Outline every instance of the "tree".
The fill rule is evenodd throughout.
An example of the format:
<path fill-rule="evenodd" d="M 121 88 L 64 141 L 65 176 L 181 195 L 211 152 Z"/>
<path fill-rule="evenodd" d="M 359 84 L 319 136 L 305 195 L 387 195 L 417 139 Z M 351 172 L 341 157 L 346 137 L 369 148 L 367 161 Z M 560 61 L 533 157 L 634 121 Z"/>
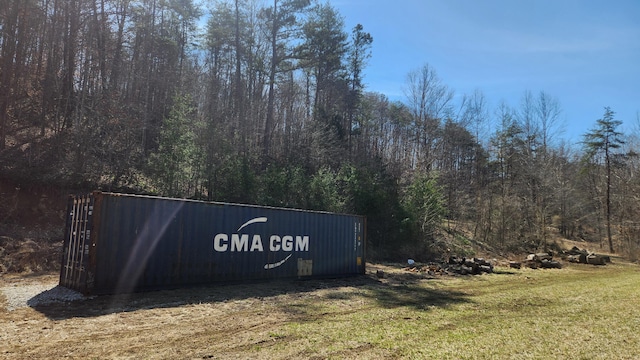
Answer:
<path fill-rule="evenodd" d="M 555 98 L 544 92 L 540 92 L 535 98 L 530 91 L 526 91 L 522 99 L 518 117 L 519 126 L 523 130 L 524 150 L 522 161 L 522 175 L 525 179 L 522 186 L 527 191 L 523 193 L 523 200 L 528 218 L 526 223 L 536 225 L 532 228 L 534 232 L 540 247 L 547 247 L 547 231 L 550 215 L 550 207 L 554 198 L 555 180 L 552 169 L 552 163 L 555 159 L 551 156 L 551 145 L 553 141 L 553 134 L 560 131 L 559 117 L 561 110 L 559 103 Z"/>
<path fill-rule="evenodd" d="M 344 20 L 330 4 L 319 4 L 314 7 L 302 28 L 303 32 L 303 42 L 299 48 L 299 53 L 301 65 L 305 70 L 308 77 L 307 93 L 309 105 L 313 111 L 312 148 L 316 157 L 322 162 L 332 163 L 335 167 L 340 164 L 343 158 L 346 136 L 349 129 L 345 129 L 344 122 L 346 111 L 345 102 L 348 95 L 348 88 L 346 68 L 344 61 L 348 48 L 347 35 L 343 30 Z M 313 96 L 313 106 L 311 101 Z"/>
<path fill-rule="evenodd" d="M 523 221 L 518 193 L 518 185 L 521 175 L 521 160 L 523 152 L 523 131 L 517 121 L 513 110 L 503 103 L 497 110 L 497 115 L 499 122 L 499 127 L 491 139 L 491 146 L 492 150 L 490 166 L 493 173 L 492 180 L 488 185 L 497 196 L 497 203 L 494 210 L 493 194 L 488 195 L 489 203 L 484 212 L 488 218 L 480 222 L 485 238 L 494 232 L 499 246 L 503 247 L 513 245 L 507 243 L 507 240 L 522 238 L 521 228 L 526 225 Z"/>
<path fill-rule="evenodd" d="M 437 167 L 447 203 L 448 215 L 448 219 L 454 218 L 462 220 L 466 211 L 471 210 L 473 201 L 472 201 L 476 164 L 480 162 L 476 157 L 480 152 L 472 134 L 460 124 L 448 119 L 444 125 L 442 133 L 441 145 L 439 150 Z"/>
<path fill-rule="evenodd" d="M 367 60 L 371 56 L 370 49 L 373 39 L 371 35 L 363 30 L 363 26 L 359 23 L 352 31 L 352 39 L 351 48 L 348 57 L 348 67 L 351 75 L 348 104 L 348 114 L 346 127 L 348 131 L 348 146 L 350 151 L 352 146 L 352 134 L 354 126 L 354 122 L 357 118 L 358 113 L 362 100 L 362 93 L 364 86 L 362 82 L 362 72 Z"/>
<path fill-rule="evenodd" d="M 405 93 L 413 113 L 415 133 L 415 147 L 413 150 L 414 161 L 417 162 L 416 166 L 423 169 L 430 170 L 434 160 L 433 153 L 439 133 L 442 119 L 449 113 L 452 99 L 453 99 L 453 92 L 445 85 L 444 85 L 433 67 L 425 64 L 421 69 L 410 72 L 407 76 L 407 86 Z"/>
<path fill-rule="evenodd" d="M 300 52 L 303 61 L 302 65 L 309 69 L 315 82 L 314 101 L 314 116 L 317 120 L 323 115 L 332 116 L 337 110 L 341 110 L 340 106 L 345 94 L 344 89 L 340 85 L 346 85 L 345 78 L 345 65 L 343 61 L 348 50 L 347 35 L 343 30 L 344 20 L 331 5 L 325 4 L 314 7 L 307 21 L 303 26 L 304 43 L 301 45 Z"/>
<path fill-rule="evenodd" d="M 620 148 L 625 142 L 622 137 L 622 133 L 616 130 L 622 123 L 620 120 L 614 120 L 615 112 L 610 109 L 610 107 L 605 107 L 605 111 L 602 119 L 598 119 L 596 128 L 584 135 L 583 144 L 585 148 L 585 154 L 588 160 L 598 163 L 604 162 L 606 185 L 605 203 L 607 236 L 610 252 L 614 253 L 611 230 L 611 187 L 612 165 L 616 156 L 616 150 Z"/>
<path fill-rule="evenodd" d="M 446 213 L 445 202 L 442 192 L 435 178 L 418 173 L 416 173 L 415 177 L 411 183 L 407 188 L 402 201 L 405 210 L 408 217 L 404 220 L 408 222 L 409 228 L 413 229 L 418 240 L 424 242 L 433 239 L 436 230 L 441 226 L 441 222 Z"/>
<path fill-rule="evenodd" d="M 474 197 L 474 204 L 468 211 L 475 214 L 474 218 L 476 225 L 474 231 L 474 236 L 477 235 L 478 227 L 484 214 L 480 210 L 482 206 L 483 193 L 486 189 L 487 175 L 486 167 L 487 159 L 485 146 L 488 142 L 489 137 L 488 133 L 490 125 L 490 119 L 487 101 L 483 92 L 477 89 L 470 95 L 464 94 L 458 117 L 458 121 L 462 127 L 466 128 L 474 137 L 475 143 L 474 165 L 473 176 L 470 182 L 471 189 Z"/>
<path fill-rule="evenodd" d="M 196 145 L 196 137 L 199 132 L 198 125 L 195 120 L 195 109 L 192 98 L 186 95 L 179 95 L 174 97 L 174 105 L 169 114 L 164 120 L 160 131 L 159 146 L 158 150 L 151 158 L 151 164 L 157 186 L 162 195 L 178 197 L 184 197 L 193 196 L 197 190 L 197 183 L 200 176 L 200 168 L 202 156 L 200 150 Z"/>
<path fill-rule="evenodd" d="M 273 7 L 264 10 L 263 16 L 269 24 L 269 38 L 271 49 L 267 112 L 264 130 L 263 149 L 263 153 L 266 158 L 269 154 L 271 145 L 272 129 L 274 125 L 275 91 L 276 74 L 281 70 L 282 63 L 294 57 L 292 52 L 287 43 L 295 33 L 293 29 L 298 26 L 297 14 L 304 10 L 309 4 L 310 0 L 273 0 Z"/>

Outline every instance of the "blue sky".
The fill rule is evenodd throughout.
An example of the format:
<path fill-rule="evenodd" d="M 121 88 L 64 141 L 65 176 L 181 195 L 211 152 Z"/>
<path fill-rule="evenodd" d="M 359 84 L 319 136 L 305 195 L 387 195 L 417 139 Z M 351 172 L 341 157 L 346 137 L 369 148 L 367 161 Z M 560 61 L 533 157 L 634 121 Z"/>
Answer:
<path fill-rule="evenodd" d="M 622 131 L 628 132 L 634 129 L 640 109 L 640 0 L 522 0 L 331 0 L 332 4 L 344 18 L 348 32 L 359 22 L 373 37 L 372 56 L 365 71 L 366 90 L 383 93 L 393 100 L 405 100 L 403 91 L 408 73 L 427 64 L 435 69 L 442 82 L 454 90 L 457 102 L 464 93 L 469 94 L 478 89 L 485 94 L 492 114 L 502 100 L 512 107 L 518 107 L 525 91 L 536 93 L 543 91 L 557 99 L 562 110 L 560 118 L 565 130 L 559 137 L 575 143 L 581 140 L 581 135 L 594 127 L 596 120 L 602 117 L 606 105 L 616 112 L 616 119 L 623 121 Z"/>

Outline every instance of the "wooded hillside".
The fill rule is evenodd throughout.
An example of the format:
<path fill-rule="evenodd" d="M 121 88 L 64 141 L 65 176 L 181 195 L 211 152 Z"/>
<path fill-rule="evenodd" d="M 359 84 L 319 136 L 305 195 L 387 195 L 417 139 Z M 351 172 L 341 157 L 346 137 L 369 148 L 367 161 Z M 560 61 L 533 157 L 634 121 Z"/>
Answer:
<path fill-rule="evenodd" d="M 523 91 L 521 104 L 503 104 L 493 110 L 481 90 L 457 98 L 429 64 L 407 74 L 404 101 L 390 101 L 384 94 L 368 92 L 363 83 L 375 36 L 366 32 L 366 23 L 347 30 L 340 14 L 330 4 L 306 0 L 249 0 L 207 1 L 198 6 L 194 0 L 0 0 L 0 176 L 18 182 L 59 184 L 67 186 L 362 214 L 367 216 L 370 252 L 379 258 L 401 256 L 428 257 L 446 248 L 436 234 L 463 224 L 475 240 L 506 251 L 545 249 L 552 229 L 569 238 L 600 242 L 610 250 L 636 257 L 640 246 L 638 192 L 638 134 L 621 134 L 614 110 L 603 107 L 603 114 L 594 114 L 592 131 L 585 135 L 582 147 L 569 146 L 559 137 L 561 100 L 545 92 Z"/>

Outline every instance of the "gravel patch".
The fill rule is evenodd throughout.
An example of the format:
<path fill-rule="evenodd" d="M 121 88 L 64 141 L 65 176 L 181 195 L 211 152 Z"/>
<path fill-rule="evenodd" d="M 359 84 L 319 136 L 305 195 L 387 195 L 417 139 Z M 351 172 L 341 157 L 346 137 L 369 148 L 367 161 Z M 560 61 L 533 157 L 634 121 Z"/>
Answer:
<path fill-rule="evenodd" d="M 66 303 L 85 299 L 86 297 L 80 293 L 58 285 L 46 284 L 25 285 L 15 284 L 14 285 L 0 288 L 0 292 L 6 298 L 7 302 L 6 306 L 8 311 L 12 311 L 24 307 L 35 307 L 41 305 L 56 303 Z"/>

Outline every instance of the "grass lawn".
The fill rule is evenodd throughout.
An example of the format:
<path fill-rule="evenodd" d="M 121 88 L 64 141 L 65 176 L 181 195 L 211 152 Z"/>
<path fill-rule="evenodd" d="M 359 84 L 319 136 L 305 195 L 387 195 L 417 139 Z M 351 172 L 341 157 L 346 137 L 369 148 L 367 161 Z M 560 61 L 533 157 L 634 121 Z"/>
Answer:
<path fill-rule="evenodd" d="M 610 264 L 600 267 L 575 264 L 560 270 L 524 270 L 499 269 L 497 274 L 441 280 L 411 281 L 384 288 L 374 287 L 357 288 L 352 292 L 327 292 L 326 297 L 329 301 L 306 300 L 296 305 L 304 315 L 282 327 L 276 336 L 293 340 L 285 346 L 306 350 L 302 354 L 331 358 L 353 357 L 394 358 L 475 359 L 636 359 L 640 357 L 640 267 L 628 264 Z"/>
<path fill-rule="evenodd" d="M 26 307 L 10 311 L 4 308 L 5 300 L 0 298 L 0 359 L 93 358 L 104 359 L 407 359 L 640 359 L 640 266 L 615 262 L 601 267 L 571 263 L 562 269 L 539 270 L 498 268 L 496 273 L 474 276 L 428 278 L 393 266 L 371 265 L 366 276 L 346 279 L 291 281 L 216 286 L 116 296 L 103 296 L 76 302 L 34 308 Z M 9 280 L 2 286 L 19 286 L 26 281 L 47 281 L 54 285 L 55 276 Z M 377 267 L 387 272 L 383 280 L 374 276 Z"/>

